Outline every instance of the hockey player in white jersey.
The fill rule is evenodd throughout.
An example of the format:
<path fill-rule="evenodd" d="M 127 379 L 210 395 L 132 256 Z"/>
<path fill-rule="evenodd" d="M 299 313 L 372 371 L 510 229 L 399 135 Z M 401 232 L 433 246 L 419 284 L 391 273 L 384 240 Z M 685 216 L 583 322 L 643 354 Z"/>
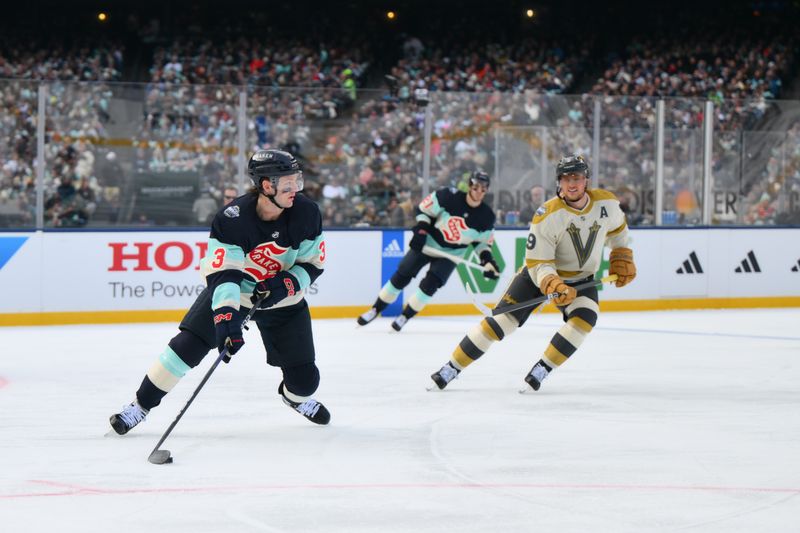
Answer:
<path fill-rule="evenodd" d="M 604 244 L 611 248 L 609 274 L 617 276 L 616 286 L 621 287 L 631 282 L 637 274 L 632 251 L 628 246 L 628 230 L 625 216 L 614 194 L 606 190 L 589 188 L 590 175 L 588 162 L 581 156 L 574 155 L 561 158 L 556 167 L 557 194 L 536 211 L 531 222 L 526 248 L 526 264 L 517 274 L 496 306 L 496 310 L 548 294 L 562 313 L 565 323 L 552 338 L 538 361 L 524 378 L 530 389 L 538 390 L 546 376 L 570 358 L 595 326 L 599 312 L 597 287 L 593 286 L 576 291 L 575 286 L 592 280 L 601 263 Z M 537 306 L 526 308 L 485 318 L 466 335 L 456 347 L 449 362 L 431 376 L 438 388 L 443 389 L 468 366 L 481 357 L 495 341 L 501 340 L 513 332 L 525 322 Z"/>

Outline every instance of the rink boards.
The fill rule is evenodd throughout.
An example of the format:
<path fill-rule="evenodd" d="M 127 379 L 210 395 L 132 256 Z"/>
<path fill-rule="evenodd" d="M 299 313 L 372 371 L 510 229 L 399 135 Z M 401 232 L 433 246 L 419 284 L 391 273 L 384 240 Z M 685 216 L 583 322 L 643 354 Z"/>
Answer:
<path fill-rule="evenodd" d="M 178 321 L 203 287 L 198 264 L 206 249 L 207 231 L 60 232 L 0 233 L 0 325 Z M 800 307 L 800 228 L 706 229 L 633 229 L 631 242 L 639 274 L 634 283 L 622 289 L 604 287 L 600 295 L 603 310 L 647 310 L 746 307 Z M 306 294 L 315 318 L 354 317 L 375 300 L 376 294 L 406 250 L 411 231 L 326 231 L 326 270 Z M 481 294 L 480 299 L 490 305 L 498 299 L 514 272 L 523 263 L 527 230 L 497 230 L 495 253 L 504 271 L 498 284 L 483 280 L 479 269 L 461 266 L 422 313 L 444 315 L 477 313 L 462 284 L 471 283 Z M 417 286 L 413 281 L 403 295 L 406 299 Z M 604 260 L 601 275 L 609 267 Z"/>

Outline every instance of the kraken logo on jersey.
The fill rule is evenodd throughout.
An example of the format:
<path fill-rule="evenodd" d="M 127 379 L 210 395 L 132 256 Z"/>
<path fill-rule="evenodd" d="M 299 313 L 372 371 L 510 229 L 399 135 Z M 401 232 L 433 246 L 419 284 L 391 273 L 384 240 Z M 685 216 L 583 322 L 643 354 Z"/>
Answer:
<path fill-rule="evenodd" d="M 282 263 L 276 257 L 284 254 L 289 249 L 272 242 L 268 242 L 257 247 L 250 252 L 247 257 L 248 260 L 244 270 L 259 281 L 274 277 L 278 272 L 282 270 Z"/>
<path fill-rule="evenodd" d="M 567 230 L 569 234 L 579 262 L 579 266 L 581 269 L 591 255 L 592 250 L 595 244 L 598 231 L 600 230 L 600 226 L 596 220 L 589 229 L 589 238 L 584 246 L 580 233 L 580 229 L 571 222 Z"/>
<path fill-rule="evenodd" d="M 447 228 L 442 228 L 441 232 L 447 242 L 458 243 L 461 239 L 461 235 L 464 230 L 468 229 L 468 226 L 462 217 L 451 217 L 447 222 Z"/>

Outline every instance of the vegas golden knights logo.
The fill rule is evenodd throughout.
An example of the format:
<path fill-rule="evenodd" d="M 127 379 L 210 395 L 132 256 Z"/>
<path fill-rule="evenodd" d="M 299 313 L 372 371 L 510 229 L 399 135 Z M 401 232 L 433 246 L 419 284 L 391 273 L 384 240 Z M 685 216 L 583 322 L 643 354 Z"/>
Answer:
<path fill-rule="evenodd" d="M 595 221 L 589 229 L 589 238 L 584 246 L 580 233 L 580 229 L 571 222 L 567 230 L 569 234 L 579 262 L 579 266 L 581 269 L 590 256 L 596 241 L 597 234 L 600 229 L 600 225 Z"/>

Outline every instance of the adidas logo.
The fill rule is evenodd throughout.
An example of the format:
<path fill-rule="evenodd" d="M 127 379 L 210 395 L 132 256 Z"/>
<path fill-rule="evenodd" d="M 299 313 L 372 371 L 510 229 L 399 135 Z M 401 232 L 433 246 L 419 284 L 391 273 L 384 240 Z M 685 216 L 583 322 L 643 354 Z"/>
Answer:
<path fill-rule="evenodd" d="M 791 271 L 794 272 L 799 272 L 800 270 L 800 259 L 798 259 L 797 264 L 792 267 Z"/>
<path fill-rule="evenodd" d="M 401 248 L 397 239 L 393 239 L 389 244 L 385 246 L 383 250 L 382 257 L 401 257 L 405 255 Z"/>
<path fill-rule="evenodd" d="M 692 251 L 689 256 L 689 258 L 683 261 L 683 266 L 678 268 L 676 271 L 677 274 L 702 274 L 703 270 L 700 263 L 695 251 Z"/>
<path fill-rule="evenodd" d="M 746 257 L 741 261 L 741 265 L 735 269 L 735 273 L 749 273 L 753 272 L 756 273 L 760 273 L 761 271 L 759 264 L 753 251 L 752 250 L 748 252 Z"/>

